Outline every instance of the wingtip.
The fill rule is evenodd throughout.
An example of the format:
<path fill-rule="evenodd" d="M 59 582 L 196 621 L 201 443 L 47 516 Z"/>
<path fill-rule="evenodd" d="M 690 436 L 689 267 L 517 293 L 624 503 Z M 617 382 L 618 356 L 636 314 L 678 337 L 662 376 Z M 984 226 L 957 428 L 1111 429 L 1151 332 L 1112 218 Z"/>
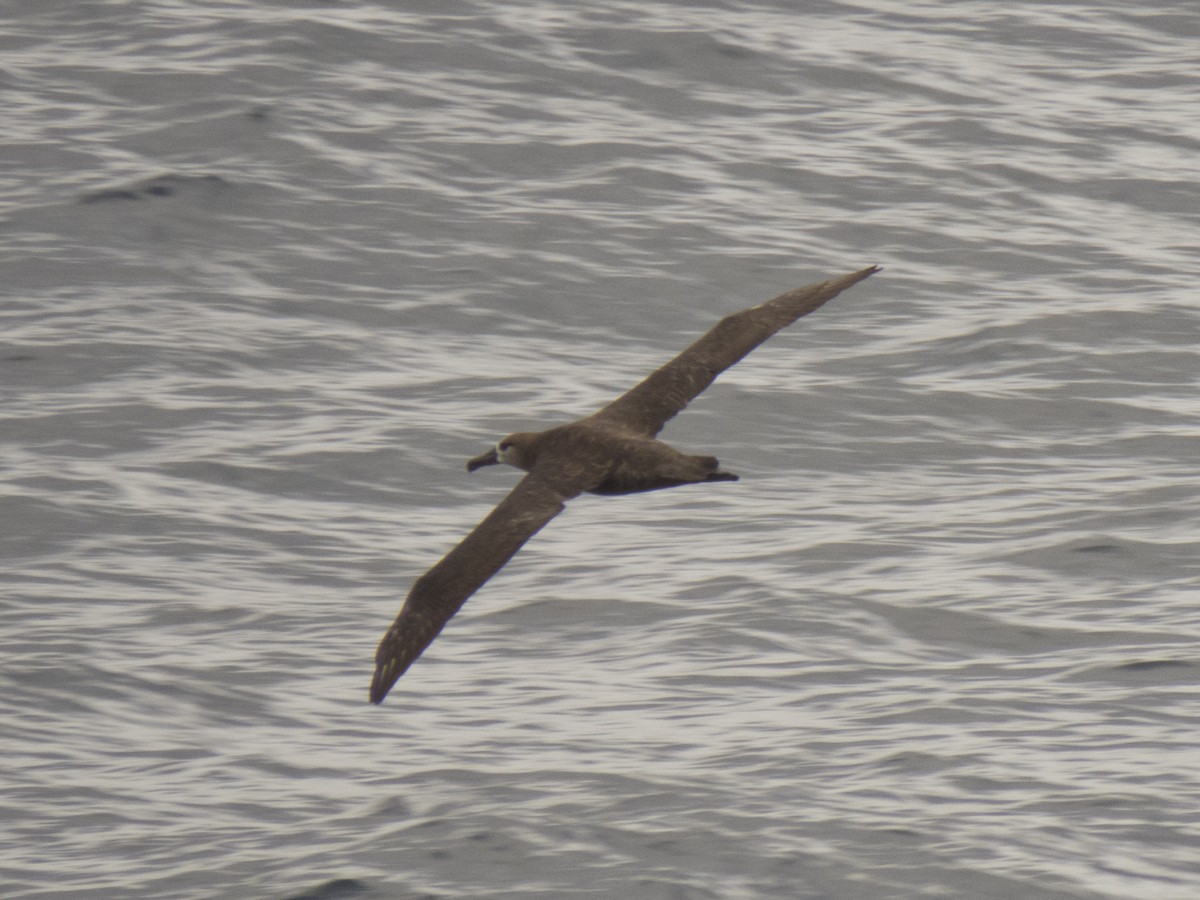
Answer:
<path fill-rule="evenodd" d="M 384 688 L 377 687 L 376 683 L 372 683 L 369 694 L 369 699 L 370 703 L 377 706 L 381 705 L 384 701 L 391 686 Z"/>
<path fill-rule="evenodd" d="M 389 659 L 378 664 L 372 678 L 369 693 L 369 701 L 375 705 L 381 705 L 391 689 L 395 684 L 402 672 L 395 671 L 395 667 Z"/>
<path fill-rule="evenodd" d="M 882 266 L 875 264 L 860 270 L 838 278 L 833 279 L 828 283 L 832 286 L 836 287 L 839 292 L 869 277 L 882 270 Z"/>

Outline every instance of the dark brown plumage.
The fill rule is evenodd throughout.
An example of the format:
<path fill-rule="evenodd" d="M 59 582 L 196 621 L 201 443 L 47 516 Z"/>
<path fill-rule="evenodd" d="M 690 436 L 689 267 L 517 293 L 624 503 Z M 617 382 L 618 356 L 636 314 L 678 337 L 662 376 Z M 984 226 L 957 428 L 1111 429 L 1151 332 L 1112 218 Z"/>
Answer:
<path fill-rule="evenodd" d="M 714 379 L 773 334 L 879 270 L 874 266 L 849 275 L 801 288 L 725 318 L 682 353 L 594 415 L 541 432 L 511 434 L 467 464 L 468 471 L 504 462 L 528 473 L 510 493 L 465 539 L 415 582 L 396 619 L 378 647 L 370 701 L 380 704 L 392 686 L 433 640 L 457 610 L 535 534 L 563 509 L 565 502 L 584 492 L 607 495 L 643 492 L 686 484 L 737 480 L 737 475 L 721 471 L 715 457 L 685 455 L 655 438 L 664 425 L 712 383 Z"/>

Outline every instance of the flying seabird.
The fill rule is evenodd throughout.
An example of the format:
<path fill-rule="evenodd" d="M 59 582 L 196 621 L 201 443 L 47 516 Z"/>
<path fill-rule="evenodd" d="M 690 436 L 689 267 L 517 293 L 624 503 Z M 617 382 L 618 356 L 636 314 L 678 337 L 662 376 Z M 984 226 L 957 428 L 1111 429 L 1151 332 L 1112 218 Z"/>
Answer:
<path fill-rule="evenodd" d="M 795 290 L 725 318 L 682 353 L 594 415 L 546 431 L 509 434 L 483 454 L 467 462 L 467 472 L 504 462 L 527 473 L 509 494 L 468 536 L 414 583 L 396 619 L 379 644 L 370 701 L 379 705 L 397 680 L 425 650 L 460 607 L 518 551 L 520 547 L 563 509 L 565 502 L 584 492 L 614 496 L 688 484 L 737 480 L 737 475 L 721 470 L 717 458 L 684 454 L 655 438 L 664 425 L 713 382 L 715 378 L 771 336 L 880 269 L 875 265 L 855 273 Z"/>

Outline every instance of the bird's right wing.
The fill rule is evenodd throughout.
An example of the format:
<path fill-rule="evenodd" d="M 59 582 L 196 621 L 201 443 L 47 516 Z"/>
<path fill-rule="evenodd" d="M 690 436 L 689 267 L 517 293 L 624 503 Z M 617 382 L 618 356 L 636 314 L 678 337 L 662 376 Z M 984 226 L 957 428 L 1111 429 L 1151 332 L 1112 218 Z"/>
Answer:
<path fill-rule="evenodd" d="M 846 289 L 879 270 L 873 266 L 859 272 L 794 290 L 759 305 L 725 317 L 707 333 L 676 357 L 590 418 L 594 421 L 616 425 L 641 436 L 652 437 L 693 399 L 709 386 L 721 372 L 733 365 L 779 330 L 819 307 Z"/>
<path fill-rule="evenodd" d="M 527 475 L 491 513 L 437 564 L 414 583 L 395 621 L 382 640 L 376 653 L 376 668 L 370 690 L 370 701 L 378 705 L 399 678 L 420 655 L 467 599 L 485 583 L 536 533 L 563 509 L 565 500 L 577 495 L 579 490 L 565 490 L 533 475 Z"/>

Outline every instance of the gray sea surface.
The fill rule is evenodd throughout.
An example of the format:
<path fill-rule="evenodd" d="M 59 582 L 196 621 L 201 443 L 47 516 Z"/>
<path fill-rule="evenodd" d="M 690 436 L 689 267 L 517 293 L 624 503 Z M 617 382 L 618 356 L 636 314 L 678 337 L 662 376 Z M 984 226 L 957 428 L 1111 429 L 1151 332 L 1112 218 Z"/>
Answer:
<path fill-rule="evenodd" d="M 1200 80 L 1200 8 L 1193 3 L 678 0 L 365 2 L 6 0 L 0 9 L 0 887 L 4 898 L 610 898 L 614 900 L 984 898 L 1200 898 Z M 462 465 L 507 431 L 544 427 L 595 411 L 727 314 L 789 289 L 878 263 L 885 269 L 773 339 L 726 374 L 663 433 L 677 447 L 718 456 L 742 481 L 618 498 L 580 497 L 466 605 L 380 708 L 366 703 L 374 649 L 411 584 L 507 493 L 517 473 Z"/>

